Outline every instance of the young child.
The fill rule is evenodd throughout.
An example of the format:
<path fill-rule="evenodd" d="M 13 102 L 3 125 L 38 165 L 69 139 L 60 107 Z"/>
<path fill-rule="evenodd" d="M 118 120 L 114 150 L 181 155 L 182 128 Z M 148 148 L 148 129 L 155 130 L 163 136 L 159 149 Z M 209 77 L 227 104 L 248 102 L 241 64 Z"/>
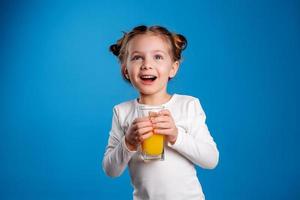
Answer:
<path fill-rule="evenodd" d="M 140 93 L 138 98 L 115 106 L 113 110 L 112 126 L 107 147 L 103 160 L 103 169 L 108 176 L 115 177 L 120 176 L 128 165 L 132 184 L 134 188 L 133 199 L 138 200 L 194 200 L 205 199 L 201 185 L 196 175 L 195 165 L 208 169 L 213 169 L 218 164 L 219 152 L 205 122 L 206 117 L 198 99 L 191 96 L 175 94 L 171 95 L 167 91 L 167 85 L 169 80 L 175 77 L 181 61 L 181 53 L 188 43 L 183 35 L 173 33 L 161 26 L 138 26 L 118 40 L 116 44 L 110 45 L 110 50 L 120 61 L 123 78 L 131 84 Z M 163 161 L 159 160 L 145 162 L 141 159 L 139 147 L 142 141 L 152 136 L 153 131 L 157 134 L 161 134 L 165 136 L 166 143 L 164 152 L 165 156 Z M 166 108 L 153 117 L 138 117 L 137 107 L 141 105 L 162 105 Z"/>

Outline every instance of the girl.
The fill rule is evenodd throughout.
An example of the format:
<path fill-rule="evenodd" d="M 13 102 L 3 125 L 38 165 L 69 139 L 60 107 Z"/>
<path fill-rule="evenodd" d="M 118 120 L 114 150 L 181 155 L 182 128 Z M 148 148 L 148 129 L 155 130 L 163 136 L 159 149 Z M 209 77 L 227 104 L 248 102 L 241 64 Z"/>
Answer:
<path fill-rule="evenodd" d="M 167 91 L 167 82 L 177 74 L 181 59 L 181 53 L 188 43 L 183 35 L 169 32 L 166 28 L 159 26 L 138 26 L 128 33 L 124 33 L 123 37 L 110 47 L 110 51 L 117 56 L 121 65 L 121 71 L 124 79 L 132 84 L 139 94 L 138 98 L 115 106 L 113 110 L 112 126 L 108 143 L 103 160 L 103 169 L 108 176 L 115 177 L 120 176 L 128 165 L 132 184 L 134 188 L 133 199 L 138 200 L 152 199 L 157 200 L 194 200 L 205 199 L 201 185 L 196 175 L 195 165 L 208 169 L 212 169 L 218 164 L 219 152 L 205 122 L 206 117 L 198 99 L 190 96 L 175 94 L 171 95 Z M 140 143 L 151 136 L 154 132 L 165 136 L 166 143 L 164 160 L 145 162 L 141 159 L 139 148 Z M 162 105 L 166 108 L 153 117 L 137 117 L 137 107 L 141 105 Z"/>

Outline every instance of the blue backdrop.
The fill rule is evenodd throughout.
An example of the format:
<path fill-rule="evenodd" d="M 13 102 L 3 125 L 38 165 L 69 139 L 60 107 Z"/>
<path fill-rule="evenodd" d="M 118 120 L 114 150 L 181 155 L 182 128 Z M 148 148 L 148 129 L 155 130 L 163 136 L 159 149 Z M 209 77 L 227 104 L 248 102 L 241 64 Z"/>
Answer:
<path fill-rule="evenodd" d="M 1 91 L 0 106 L 0 150 L 1 155 L 0 172 L 0 200 L 23 199 L 131 199 L 132 191 L 127 170 L 120 178 L 111 179 L 104 174 L 101 163 L 111 124 L 112 110 L 113 105 L 133 98 L 137 95 L 131 86 L 125 83 L 120 76 L 118 63 L 114 56 L 108 52 L 108 47 L 122 35 L 122 31 L 128 31 L 134 26 L 142 24 L 150 25 L 157 24 L 165 26 L 186 36 L 189 44 L 184 54 L 184 61 L 177 77 L 170 82 L 169 92 L 192 95 L 199 98 L 207 115 L 207 123 L 220 151 L 220 162 L 215 170 L 204 170 L 197 167 L 198 175 L 208 200 L 275 199 L 300 199 L 300 176 L 298 112 L 299 107 L 300 27 L 300 1 L 285 0 L 279 1 L 264 0 L 242 1 L 158 1 L 124 1 L 97 1 L 8 1 L 0 5 L 1 26 L 0 41 L 1 48 L 0 75 Z"/>

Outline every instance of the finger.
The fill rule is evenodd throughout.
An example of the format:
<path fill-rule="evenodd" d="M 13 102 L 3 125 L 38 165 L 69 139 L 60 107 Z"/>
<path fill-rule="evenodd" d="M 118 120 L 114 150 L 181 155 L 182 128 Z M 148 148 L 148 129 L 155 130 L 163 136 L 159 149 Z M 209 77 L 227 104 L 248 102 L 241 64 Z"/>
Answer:
<path fill-rule="evenodd" d="M 139 129 L 147 127 L 152 127 L 152 124 L 150 120 L 141 122 L 135 124 L 135 128 L 138 129 Z"/>
<path fill-rule="evenodd" d="M 172 133 L 172 129 L 168 128 L 170 129 L 158 129 L 160 128 L 156 129 L 153 130 L 155 134 L 168 135 L 174 135 Z"/>
<path fill-rule="evenodd" d="M 164 109 L 160 111 L 159 114 L 160 115 L 171 116 L 171 114 L 169 110 L 168 109 Z"/>
<path fill-rule="evenodd" d="M 152 116 L 150 119 L 152 123 L 165 122 L 170 122 L 171 121 L 169 116 L 159 116 L 157 117 L 152 118 Z"/>
<path fill-rule="evenodd" d="M 147 132 L 146 134 L 140 136 L 139 140 L 141 141 L 141 142 L 145 140 L 153 135 L 153 131 L 149 131 L 151 132 Z"/>
<path fill-rule="evenodd" d="M 155 117 L 159 116 L 159 113 L 157 112 L 149 112 L 149 117 Z"/>
<path fill-rule="evenodd" d="M 152 132 L 153 131 L 153 127 L 151 126 L 152 127 L 148 127 L 142 128 L 137 130 L 137 135 L 139 136 L 143 135 L 148 132 Z"/>
<path fill-rule="evenodd" d="M 157 122 L 159 123 L 154 123 L 153 126 L 154 129 L 167 129 L 172 127 L 172 125 L 168 122 Z"/>

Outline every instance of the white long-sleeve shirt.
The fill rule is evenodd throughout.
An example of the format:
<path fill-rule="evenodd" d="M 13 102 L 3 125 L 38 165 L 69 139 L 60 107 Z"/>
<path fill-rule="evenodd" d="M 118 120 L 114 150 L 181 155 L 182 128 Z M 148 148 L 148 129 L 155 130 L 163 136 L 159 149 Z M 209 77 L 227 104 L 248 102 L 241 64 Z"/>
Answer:
<path fill-rule="evenodd" d="M 134 119 L 138 117 L 137 110 L 137 106 L 142 105 L 136 100 L 128 101 L 115 106 L 113 112 L 112 126 L 106 151 L 103 160 L 103 168 L 107 175 L 113 177 L 120 176 L 128 164 L 132 184 L 134 188 L 133 197 L 136 200 L 194 200 L 205 199 L 201 185 L 196 175 L 195 165 L 208 169 L 212 169 L 217 165 L 219 157 L 219 152 L 205 122 L 206 116 L 202 108 L 198 99 L 190 96 L 174 94 L 170 100 L 166 103 L 162 105 L 170 111 L 178 129 L 178 136 L 176 141 L 173 145 L 169 143 L 166 146 L 164 151 L 165 155 L 163 161 L 158 160 L 156 161 L 144 162 L 141 157 L 139 151 L 130 151 L 125 144 L 125 134 Z"/>

